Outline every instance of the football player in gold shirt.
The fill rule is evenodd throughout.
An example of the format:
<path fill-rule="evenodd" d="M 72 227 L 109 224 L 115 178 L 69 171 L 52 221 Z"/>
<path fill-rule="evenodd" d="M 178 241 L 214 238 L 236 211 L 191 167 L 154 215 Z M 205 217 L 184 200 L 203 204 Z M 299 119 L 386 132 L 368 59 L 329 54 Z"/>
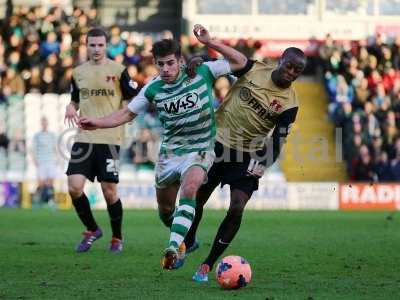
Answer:
<path fill-rule="evenodd" d="M 72 147 L 71 156 L 66 174 L 68 175 L 68 187 L 72 202 L 81 221 L 86 228 L 83 239 L 76 248 L 76 252 L 85 252 L 89 250 L 93 242 L 103 235 L 92 214 L 88 199 L 83 191 L 84 186 L 87 179 L 93 182 L 95 178 L 100 182 L 104 197 L 106 201 L 112 228 L 112 237 L 109 250 L 116 253 L 122 252 L 122 235 L 121 230 L 123 210 L 121 202 L 117 194 L 117 189 L 119 166 L 119 151 L 122 138 L 122 127 L 106 129 L 101 129 L 94 131 L 87 131 L 79 130 Z M 92 28 L 87 35 L 87 47 L 89 60 L 81 65 L 74 68 L 71 89 L 71 103 L 67 106 L 65 117 L 71 125 L 76 125 L 78 120 L 78 110 L 80 117 L 102 117 L 120 109 L 123 101 L 130 99 L 138 93 L 137 84 L 131 80 L 127 70 L 124 66 L 107 58 L 106 53 L 107 45 L 105 32 L 99 28 Z"/>
<path fill-rule="evenodd" d="M 219 185 L 229 184 L 231 192 L 230 205 L 226 216 L 220 225 L 208 257 L 204 260 L 193 277 L 194 280 L 200 282 L 208 280 L 208 273 L 213 267 L 215 263 L 232 241 L 239 229 L 241 223 L 243 211 L 253 192 L 258 189 L 259 178 L 264 174 L 264 170 L 275 162 L 278 157 L 285 139 L 289 132 L 291 126 L 295 120 L 298 109 L 298 100 L 292 84 L 304 70 L 306 63 L 305 55 L 300 49 L 292 47 L 285 50 L 277 64 L 248 60 L 245 68 L 238 72 L 232 74 L 238 78 L 231 88 L 223 102 L 216 112 L 217 126 L 217 140 L 214 150 L 216 155 L 216 159 L 208 174 L 209 181 L 201 187 L 197 194 L 196 203 L 195 219 L 185 241 L 188 253 L 195 250 L 198 246 L 195 236 L 203 211 L 203 207 L 213 191 Z"/>

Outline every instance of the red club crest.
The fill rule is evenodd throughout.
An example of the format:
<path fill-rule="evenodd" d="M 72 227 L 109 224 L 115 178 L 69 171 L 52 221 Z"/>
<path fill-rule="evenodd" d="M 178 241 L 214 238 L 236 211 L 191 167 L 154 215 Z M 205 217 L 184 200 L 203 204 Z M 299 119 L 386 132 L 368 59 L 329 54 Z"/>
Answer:
<path fill-rule="evenodd" d="M 116 78 L 116 76 L 106 76 L 106 82 L 111 82 L 109 81 L 115 82 Z"/>
<path fill-rule="evenodd" d="M 269 105 L 272 110 L 276 112 L 278 112 L 283 108 L 282 104 L 281 104 L 275 99 L 269 104 L 271 105 Z"/>

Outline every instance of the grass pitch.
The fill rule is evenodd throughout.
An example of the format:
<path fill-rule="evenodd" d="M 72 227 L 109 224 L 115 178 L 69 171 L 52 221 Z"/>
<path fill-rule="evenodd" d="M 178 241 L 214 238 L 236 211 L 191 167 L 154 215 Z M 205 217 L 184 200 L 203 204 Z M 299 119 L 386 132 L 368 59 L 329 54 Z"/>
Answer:
<path fill-rule="evenodd" d="M 122 256 L 107 252 L 110 235 L 107 211 L 95 211 L 95 216 L 104 233 L 103 238 L 96 242 L 88 253 L 76 254 L 73 250 L 80 237 L 82 228 L 74 211 L 61 211 L 0 209 L 0 299 L 212 299 L 400 299 L 400 216 L 388 217 L 389 213 L 372 213 L 257 211 L 246 211 L 240 231 L 225 255 L 234 254 L 243 256 L 250 262 L 253 273 L 253 281 L 245 289 L 234 291 L 226 291 L 219 288 L 212 273 L 210 282 L 202 284 L 192 282 L 191 277 L 198 265 L 206 255 L 218 226 L 225 213 L 221 211 L 205 211 L 198 238 L 203 242 L 201 248 L 189 256 L 184 267 L 176 271 L 161 271 L 160 257 L 168 239 L 168 232 L 158 219 L 156 211 L 125 211 L 124 220 L 125 247 Z"/>

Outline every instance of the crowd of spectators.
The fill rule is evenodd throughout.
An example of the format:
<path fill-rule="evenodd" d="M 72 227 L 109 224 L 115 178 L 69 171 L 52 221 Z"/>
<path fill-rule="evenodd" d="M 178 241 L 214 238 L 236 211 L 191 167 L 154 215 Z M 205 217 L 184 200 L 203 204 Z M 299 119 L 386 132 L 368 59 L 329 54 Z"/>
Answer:
<path fill-rule="evenodd" d="M 87 57 L 87 51 L 85 43 L 86 34 L 90 27 L 99 26 L 96 9 L 85 11 L 77 7 L 73 9 L 72 14 L 68 15 L 59 6 L 48 9 L 42 6 L 29 7 L 25 6 L 14 7 L 14 13 L 2 20 L 0 25 L 0 110 L 5 111 L 10 99 L 17 96 L 22 97 L 28 93 L 53 93 L 58 94 L 69 93 L 72 71 L 74 67 L 86 61 Z M 127 66 L 130 75 L 141 87 L 154 77 L 158 73 L 152 62 L 151 50 L 154 39 L 159 38 L 173 38 L 172 32 L 167 31 L 154 35 L 147 35 L 134 32 L 122 32 L 118 26 L 113 26 L 108 30 L 109 36 L 109 42 L 107 52 L 108 57 Z M 154 166 L 157 147 L 152 144 L 157 143 L 160 132 L 160 125 L 153 109 L 149 109 L 148 113 L 139 117 L 135 124 L 134 130 L 136 138 L 132 141 L 128 141 L 128 150 L 125 156 L 137 165 L 150 167 Z M 16 144 L 20 144 L 21 134 L 15 131 L 7 130 L 3 115 L 0 124 L 0 146 L 3 152 Z M 180 39 L 184 57 L 188 58 L 194 54 L 204 54 L 205 49 L 193 38 L 183 35 Z M 216 99 L 221 100 L 229 88 L 229 82 L 221 78 L 216 87 Z M 254 52 L 253 47 L 242 41 L 237 41 L 237 46 L 250 55 Z M 22 152 L 27 153 L 25 148 Z"/>
<path fill-rule="evenodd" d="M 336 126 L 343 128 L 343 137 L 344 153 L 351 180 L 381 181 L 400 180 L 400 36 L 389 44 L 380 36 L 355 42 L 336 42 L 328 34 L 319 49 L 318 61 L 322 68 L 330 101 L 329 113 Z M 71 15 L 66 14 L 60 7 L 55 7 L 48 10 L 43 7 L 21 7 L 14 8 L 14 13 L 2 21 L 0 31 L 0 107 L 7 105 L 7 100 L 16 95 L 22 96 L 28 93 L 52 93 L 61 94 L 69 92 L 72 69 L 87 60 L 87 50 L 85 44 L 85 35 L 90 27 L 98 25 L 97 11 L 93 9 L 85 11 L 79 8 L 74 8 Z M 142 87 L 158 72 L 152 62 L 151 50 L 154 39 L 162 37 L 172 38 L 172 33 L 165 31 L 156 36 L 130 32 L 122 32 L 118 26 L 114 26 L 109 29 L 109 45 L 107 51 L 108 57 L 122 63 L 127 66 L 130 76 Z M 155 151 L 161 129 L 154 110 L 150 108 L 147 114 L 140 116 L 135 123 L 136 138 L 129 142 L 126 157 L 137 165 L 152 168 L 156 158 Z M 188 58 L 195 54 L 204 54 L 205 49 L 194 39 L 184 35 L 180 39 L 184 57 Z M 230 44 L 250 57 L 255 56 L 259 59 L 257 40 L 229 40 Z M 9 137 L 4 122 L 0 121 L 0 148 L 5 149 L 24 142 L 19 132 Z M 229 78 L 222 77 L 215 83 L 215 108 L 223 100 L 231 84 Z"/>
<path fill-rule="evenodd" d="M 327 34 L 325 42 L 319 47 L 319 55 L 322 62 L 326 86 L 330 100 L 329 110 L 330 116 L 337 126 L 343 129 L 343 141 L 344 153 L 351 180 L 360 181 L 400 181 L 400 36 L 390 42 L 385 41 L 383 37 L 378 34 L 373 38 L 352 42 L 339 43 L 333 40 L 331 36 Z"/>

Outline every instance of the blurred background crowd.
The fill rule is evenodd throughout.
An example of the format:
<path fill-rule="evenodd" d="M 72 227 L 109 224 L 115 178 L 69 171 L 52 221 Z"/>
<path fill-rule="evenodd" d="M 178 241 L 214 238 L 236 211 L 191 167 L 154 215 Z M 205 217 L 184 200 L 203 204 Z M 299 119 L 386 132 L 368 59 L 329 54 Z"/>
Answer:
<path fill-rule="evenodd" d="M 400 181 L 400 35 L 390 44 L 385 43 L 382 36 L 378 35 L 371 39 L 367 39 L 355 42 L 346 42 L 339 44 L 328 35 L 319 49 L 319 57 L 322 63 L 324 79 L 330 102 L 329 107 L 329 114 L 336 126 L 343 129 L 343 140 L 344 152 L 350 179 L 362 181 Z"/>
<path fill-rule="evenodd" d="M 379 35 L 355 42 L 334 41 L 328 34 L 309 62 L 308 70 L 325 82 L 326 90 L 329 96 L 329 116 L 336 126 L 343 129 L 343 144 L 346 163 L 350 179 L 364 181 L 381 181 L 400 180 L 400 37 L 389 42 Z M 27 94 L 65 94 L 69 92 L 72 68 L 86 61 L 87 50 L 85 44 L 85 35 L 90 27 L 99 25 L 96 9 L 83 10 L 76 6 L 69 15 L 59 7 L 53 7 L 48 10 L 41 6 L 15 6 L 13 12 L 3 19 L 0 29 L 0 171 L 9 168 L 13 156 L 22 157 L 28 153 L 23 130 L 11 124 L 19 122 L 19 117 L 10 108 Z M 173 34 L 167 30 L 156 35 L 147 35 L 136 32 L 129 32 L 114 24 L 109 30 L 108 57 L 126 65 L 131 76 L 141 87 L 158 73 L 152 63 L 151 49 L 153 41 L 162 37 L 173 38 Z M 127 143 L 123 157 L 125 163 L 133 163 L 137 168 L 153 169 L 157 156 L 158 144 L 161 128 L 154 111 L 151 107 L 147 114 L 143 115 L 128 128 L 131 138 Z M 232 39 L 225 41 L 250 57 L 261 60 L 266 59 L 259 50 L 261 44 L 255 40 Z M 206 50 L 192 37 L 181 34 L 180 39 L 184 57 L 189 58 L 194 55 L 206 54 Z M 215 108 L 223 100 L 231 84 L 225 76 L 215 83 Z"/>

